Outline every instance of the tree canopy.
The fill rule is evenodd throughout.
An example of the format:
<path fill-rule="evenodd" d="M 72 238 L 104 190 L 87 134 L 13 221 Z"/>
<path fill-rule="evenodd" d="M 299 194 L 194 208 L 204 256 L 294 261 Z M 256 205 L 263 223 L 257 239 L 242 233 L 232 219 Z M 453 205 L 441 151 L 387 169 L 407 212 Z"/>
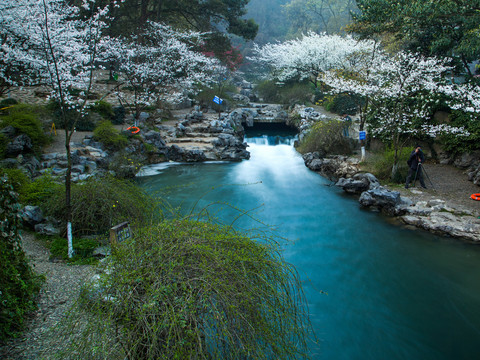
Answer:
<path fill-rule="evenodd" d="M 460 65 L 467 74 L 472 75 L 468 64 L 480 57 L 480 38 L 479 33 L 480 11 L 480 0 L 474 0 L 387 0 L 356 0 L 361 13 L 354 15 L 354 24 L 350 27 L 351 31 L 367 37 L 378 35 L 392 36 L 404 49 L 420 53 L 427 56 L 453 57 L 456 61 L 456 65 Z"/>
<path fill-rule="evenodd" d="M 250 0 L 165 0 L 161 1 L 153 0 L 125 0 L 117 6 L 112 6 L 111 13 L 112 20 L 109 31 L 111 35 L 116 36 L 120 35 L 139 34 L 143 33 L 148 21 L 160 22 L 168 25 L 178 30 L 192 30 L 204 32 L 211 32 L 212 42 L 219 37 L 227 38 L 229 34 L 237 35 L 247 40 L 253 40 L 257 34 L 258 26 L 252 19 L 243 19 L 246 12 L 246 6 Z M 106 4 L 111 1 L 103 0 Z"/>

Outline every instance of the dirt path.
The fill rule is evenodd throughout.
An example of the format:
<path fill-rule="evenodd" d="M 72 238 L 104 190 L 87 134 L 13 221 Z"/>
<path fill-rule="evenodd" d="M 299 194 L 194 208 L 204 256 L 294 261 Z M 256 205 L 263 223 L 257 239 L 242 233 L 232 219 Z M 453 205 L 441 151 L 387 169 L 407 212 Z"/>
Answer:
<path fill-rule="evenodd" d="M 440 199 L 446 201 L 446 204 L 452 207 L 472 211 L 476 216 L 480 216 L 480 201 L 471 200 L 470 195 L 474 193 L 480 193 L 480 187 L 468 180 L 467 174 L 463 171 L 451 165 L 447 165 L 427 163 L 423 166 L 428 177 L 424 175 L 425 184 L 427 185 L 427 189 L 422 189 L 418 181 L 416 181 L 416 187 L 411 187 L 405 190 L 403 186 L 394 187 L 391 189 L 399 191 L 404 195 L 415 201 L 423 201 L 431 199 Z"/>
<path fill-rule="evenodd" d="M 49 332 L 62 318 L 77 297 L 82 284 L 92 275 L 93 267 L 85 265 L 81 266 L 49 261 L 49 251 L 36 241 L 32 234 L 24 234 L 22 244 L 26 254 L 30 258 L 36 272 L 46 275 L 46 282 L 40 292 L 38 303 L 38 309 L 28 321 L 27 329 L 20 338 L 12 340 L 0 349 L 0 358 L 6 360 L 27 360 L 40 359 L 42 353 L 48 352 L 53 354 L 58 346 L 57 339 L 51 337 Z"/>

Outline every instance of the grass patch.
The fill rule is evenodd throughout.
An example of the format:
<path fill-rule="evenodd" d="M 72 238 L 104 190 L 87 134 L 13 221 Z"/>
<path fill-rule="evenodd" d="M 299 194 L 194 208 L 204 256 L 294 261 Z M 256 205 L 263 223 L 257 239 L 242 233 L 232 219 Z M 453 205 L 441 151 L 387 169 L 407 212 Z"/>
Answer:
<path fill-rule="evenodd" d="M 50 250 L 50 260 L 60 260 L 73 265 L 89 265 L 96 264 L 99 260 L 93 256 L 93 253 L 96 248 L 102 245 L 101 237 L 97 239 L 85 238 L 74 238 L 72 241 L 74 252 L 74 256 L 71 258 L 68 257 L 68 243 L 67 239 L 57 236 L 50 236 L 35 234 L 36 239 L 42 242 L 43 245 Z"/>

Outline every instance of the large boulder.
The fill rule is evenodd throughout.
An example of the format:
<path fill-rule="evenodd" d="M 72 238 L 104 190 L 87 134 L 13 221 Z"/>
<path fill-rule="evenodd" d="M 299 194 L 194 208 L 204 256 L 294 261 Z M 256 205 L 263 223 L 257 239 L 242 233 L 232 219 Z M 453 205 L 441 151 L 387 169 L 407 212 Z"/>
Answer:
<path fill-rule="evenodd" d="M 343 188 L 344 192 L 355 194 L 360 194 L 365 191 L 378 188 L 380 184 L 377 178 L 373 174 L 367 173 L 359 173 L 350 178 L 341 178 L 337 181 L 336 186 Z"/>
<path fill-rule="evenodd" d="M 480 151 L 473 151 L 475 152 L 467 153 L 463 153 L 462 155 L 455 159 L 454 164 L 456 167 L 463 168 L 467 168 L 480 165 Z"/>
<path fill-rule="evenodd" d="M 386 189 L 382 187 L 377 187 L 377 188 L 363 192 L 359 199 L 360 204 L 365 207 L 372 207 L 380 210 L 390 215 L 395 214 L 395 208 L 401 204 L 402 200 L 399 191 L 391 191 Z"/>
<path fill-rule="evenodd" d="M 308 153 L 303 156 L 304 161 L 306 166 L 313 171 L 317 172 L 330 179 L 336 181 L 342 177 L 349 178 L 358 173 L 358 160 L 344 156 L 336 155 L 322 158 L 321 154 L 317 152 Z"/>
<path fill-rule="evenodd" d="M 13 141 L 7 145 L 7 147 L 6 152 L 7 156 L 15 156 L 24 153 L 31 152 L 33 148 L 32 140 L 31 140 L 29 136 L 25 134 L 22 134 L 16 137 L 15 137 Z"/>
<path fill-rule="evenodd" d="M 468 172 L 468 179 L 474 183 L 475 184 L 480 186 L 480 165 L 476 166 L 473 166 Z"/>
<path fill-rule="evenodd" d="M 202 162 L 207 160 L 205 153 L 201 150 L 191 149 L 193 150 L 187 149 L 189 150 L 185 150 L 184 157 L 184 161 L 189 162 Z"/>
<path fill-rule="evenodd" d="M 237 125 L 241 125 L 242 123 L 246 123 L 246 125 L 250 127 L 253 126 L 255 117 L 259 114 L 258 113 L 255 109 L 249 108 L 238 108 L 234 110 L 229 114 L 229 120 L 231 124 L 237 126 Z"/>
<path fill-rule="evenodd" d="M 167 153 L 167 157 L 170 161 L 174 161 L 179 162 L 183 161 L 184 157 L 185 151 L 184 149 L 175 144 L 169 148 Z"/>
<path fill-rule="evenodd" d="M 413 210 L 400 218 L 406 224 L 427 230 L 428 231 L 443 235 L 451 236 L 476 242 L 480 241 L 480 220 L 474 216 L 463 214 L 460 216 L 451 209 L 450 210 L 443 207 L 438 210 L 433 207 L 429 209 L 428 214 L 424 214 L 421 209 Z M 423 210 L 428 210 L 424 208 Z"/>
<path fill-rule="evenodd" d="M 34 229 L 35 225 L 36 225 L 43 222 L 44 221 L 44 217 L 42 211 L 39 206 L 33 206 L 29 205 L 24 207 L 20 213 L 21 219 L 22 217 L 23 222 L 33 229 Z"/>
<path fill-rule="evenodd" d="M 53 224 L 49 222 L 45 223 L 36 224 L 34 227 L 35 232 L 39 233 L 39 234 L 51 236 L 58 235 L 60 234 L 60 229 L 58 228 Z"/>
<path fill-rule="evenodd" d="M 151 130 L 147 132 L 144 136 L 147 143 L 154 146 L 158 149 L 160 150 L 165 148 L 166 146 L 165 142 L 164 141 L 159 132 Z"/>

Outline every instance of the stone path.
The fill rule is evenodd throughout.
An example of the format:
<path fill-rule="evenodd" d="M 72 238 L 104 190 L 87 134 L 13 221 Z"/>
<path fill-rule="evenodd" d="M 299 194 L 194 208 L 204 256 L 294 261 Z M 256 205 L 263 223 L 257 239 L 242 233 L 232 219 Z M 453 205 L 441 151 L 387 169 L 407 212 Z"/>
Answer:
<path fill-rule="evenodd" d="M 46 282 L 40 292 L 38 302 L 38 310 L 32 314 L 28 321 L 27 330 L 17 339 L 13 339 L 0 348 L 0 358 L 6 360 L 26 360 L 41 359 L 43 354 L 49 353 L 54 354 L 59 346 L 58 339 L 52 337 L 50 332 L 65 315 L 78 296 L 81 287 L 87 278 L 91 277 L 93 273 L 93 267 L 85 265 L 69 265 L 59 262 L 50 262 L 49 257 L 49 251 L 36 240 L 33 235 L 26 233 L 23 237 L 22 246 L 37 273 L 46 274 Z"/>

